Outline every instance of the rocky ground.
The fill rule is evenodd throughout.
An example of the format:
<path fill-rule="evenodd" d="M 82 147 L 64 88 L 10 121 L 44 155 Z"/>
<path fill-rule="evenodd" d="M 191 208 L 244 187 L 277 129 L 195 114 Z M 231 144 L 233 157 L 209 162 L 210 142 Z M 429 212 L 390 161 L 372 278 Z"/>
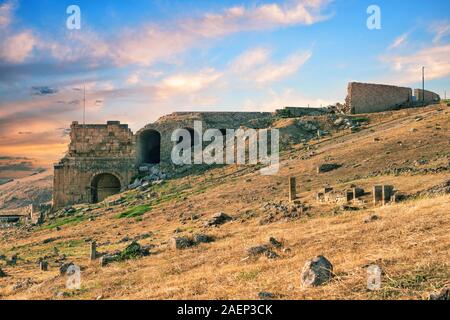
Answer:
<path fill-rule="evenodd" d="M 41 226 L 4 229 L 0 230 L 0 298 L 5 299 L 337 299 L 428 299 L 432 292 L 435 298 L 449 297 L 445 288 L 450 285 L 450 197 L 449 193 L 450 167 L 450 108 L 443 104 L 422 108 L 350 117 L 322 116 L 297 119 L 281 119 L 273 125 L 284 131 L 285 140 L 280 173 L 274 176 L 260 176 L 258 166 L 228 166 L 143 186 L 116 196 L 96 205 L 83 205 L 58 211 Z M 358 186 L 366 191 L 357 202 L 346 205 L 316 201 L 316 194 L 327 185 L 339 191 Z M 370 193 L 372 185 L 393 185 L 399 194 L 398 203 L 373 206 Z M 374 264 L 381 269 L 381 289 L 368 291 L 368 271 Z M 297 178 L 300 202 L 288 203 L 288 179 L 291 175 Z M 76 267 L 80 268 L 81 286 L 75 290 L 66 285 Z M 91 260 L 91 245 L 96 241 L 98 255 Z M 310 140 L 319 130 L 321 138 Z"/>

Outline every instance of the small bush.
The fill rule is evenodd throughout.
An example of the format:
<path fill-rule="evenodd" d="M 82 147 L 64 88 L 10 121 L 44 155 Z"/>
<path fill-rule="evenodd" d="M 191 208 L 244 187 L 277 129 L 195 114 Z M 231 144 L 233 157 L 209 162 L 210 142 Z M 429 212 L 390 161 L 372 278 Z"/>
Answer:
<path fill-rule="evenodd" d="M 139 217 L 143 215 L 151 210 L 151 206 L 149 205 L 141 205 L 134 207 L 129 210 L 119 214 L 119 215 L 116 216 L 117 219 L 128 218 L 134 218 Z"/>

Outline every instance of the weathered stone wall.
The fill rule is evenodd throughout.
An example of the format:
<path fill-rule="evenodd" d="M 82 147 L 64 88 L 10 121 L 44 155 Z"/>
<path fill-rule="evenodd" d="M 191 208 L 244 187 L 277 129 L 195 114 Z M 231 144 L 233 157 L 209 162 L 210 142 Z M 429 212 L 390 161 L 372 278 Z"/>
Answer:
<path fill-rule="evenodd" d="M 73 122 L 71 126 L 71 141 L 69 147 L 68 155 L 71 156 L 108 157 L 134 157 L 135 150 L 133 134 L 126 124 L 121 124 L 117 121 L 110 121 L 105 125 L 98 124 L 94 125 L 82 125 L 77 122 Z"/>
<path fill-rule="evenodd" d="M 122 125 L 118 122 L 112 121 L 105 125 L 81 125 L 74 121 L 71 127 L 71 140 L 68 153 L 54 168 L 53 207 L 57 209 L 66 206 L 81 203 L 86 203 L 93 202 L 93 191 L 95 187 L 94 182 L 95 178 L 103 174 L 110 174 L 117 178 L 122 189 L 128 186 L 129 182 L 136 173 L 135 140 L 133 134 L 127 125 Z"/>
<path fill-rule="evenodd" d="M 412 89 L 410 88 L 387 85 L 373 84 L 351 82 L 348 86 L 348 95 L 345 102 L 353 114 L 358 114 L 380 112 L 393 110 L 399 107 L 409 105 L 412 101 Z"/>
<path fill-rule="evenodd" d="M 171 168 L 171 152 L 174 144 L 171 140 L 172 133 L 177 129 L 194 129 L 194 121 L 201 121 L 204 131 L 210 128 L 221 129 L 237 129 L 242 126 L 253 128 L 265 128 L 271 124 L 273 113 L 247 112 L 192 112 L 190 113 L 175 113 L 161 118 L 156 122 L 146 126 L 134 135 L 127 125 L 114 121 L 110 121 L 105 125 L 84 125 L 74 122 L 71 127 L 71 140 L 68 153 L 54 168 L 53 207 L 56 209 L 75 204 L 100 201 L 104 195 L 111 191 L 104 187 L 100 190 L 98 178 L 107 174 L 109 182 L 112 176 L 120 182 L 120 188 L 125 189 L 139 172 L 140 166 L 147 163 L 144 158 L 149 149 L 141 150 L 145 148 L 153 148 L 157 143 L 158 162 L 149 164 L 158 164 L 164 168 Z M 150 143 L 141 143 L 145 139 L 150 139 Z"/>
<path fill-rule="evenodd" d="M 433 92 L 425 90 L 425 91 L 421 89 L 415 89 L 414 91 L 414 95 L 416 98 L 418 103 L 419 102 L 425 101 L 426 104 L 435 102 L 439 102 L 441 99 L 439 95 Z M 425 98 L 424 100 L 422 99 Z"/>
<path fill-rule="evenodd" d="M 247 112 L 186 112 L 184 113 L 178 112 L 160 118 L 157 122 L 147 125 L 136 133 L 137 151 L 137 161 L 141 163 L 141 158 L 140 139 L 143 133 L 149 130 L 157 131 L 161 136 L 161 162 L 166 165 L 170 165 L 171 152 L 175 143 L 171 141 L 172 133 L 177 129 L 194 129 L 194 122 L 199 121 L 202 123 L 202 128 L 203 132 L 210 128 L 217 129 L 237 129 L 242 126 L 252 128 L 265 128 L 269 126 L 273 118 L 273 113 Z"/>
<path fill-rule="evenodd" d="M 293 117 L 312 116 L 317 116 L 325 114 L 330 112 L 325 108 L 316 108 L 294 107 L 285 107 L 285 108 L 277 110 L 275 111 L 276 115 L 283 117 Z"/>

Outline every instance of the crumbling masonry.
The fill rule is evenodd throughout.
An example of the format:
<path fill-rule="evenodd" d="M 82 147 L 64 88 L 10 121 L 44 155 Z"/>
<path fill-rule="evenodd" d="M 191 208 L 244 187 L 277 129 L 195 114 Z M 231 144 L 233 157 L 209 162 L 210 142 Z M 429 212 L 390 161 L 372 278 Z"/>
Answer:
<path fill-rule="evenodd" d="M 195 140 L 194 121 L 201 121 L 204 131 L 211 128 L 218 129 L 224 133 L 226 129 L 236 129 L 243 127 L 258 129 L 270 127 L 273 120 L 278 117 L 300 117 L 306 115 L 318 115 L 331 112 L 331 108 L 302 108 L 288 107 L 272 113 L 248 112 L 195 112 L 175 113 L 162 117 L 156 122 L 146 126 L 135 134 L 126 125 L 116 121 L 110 121 L 106 124 L 84 125 L 74 121 L 71 126 L 70 143 L 68 152 L 62 160 L 54 166 L 53 208 L 57 209 L 78 203 L 97 203 L 114 194 L 126 189 L 136 176 L 144 169 L 154 168 L 169 170 L 174 168 L 170 160 L 174 144 L 171 140 L 172 133 L 177 129 L 187 129 L 191 134 L 191 141 Z M 349 83 L 346 105 L 349 113 L 367 113 L 391 110 L 403 106 L 410 106 L 413 101 L 411 89 L 391 86 L 356 83 Z M 427 103 L 438 101 L 440 96 L 426 90 L 425 99 Z M 421 99 L 423 95 L 421 90 L 415 90 L 416 95 Z"/>
<path fill-rule="evenodd" d="M 173 168 L 170 159 L 174 144 L 171 140 L 172 134 L 176 129 L 187 129 L 191 134 L 191 140 L 194 141 L 194 121 L 202 122 L 204 132 L 211 127 L 223 131 L 227 129 L 237 129 L 242 126 L 255 129 L 268 127 L 273 117 L 273 113 L 247 112 L 249 113 L 193 112 L 191 113 L 176 113 L 163 117 L 156 122 L 146 126 L 133 135 L 128 126 L 117 121 L 110 121 L 105 125 L 83 125 L 76 122 L 72 122 L 69 149 L 66 155 L 54 168 L 53 208 L 57 209 L 70 205 L 82 203 L 96 203 L 127 188 L 134 178 L 139 174 L 141 169 L 155 166 L 159 168 L 169 170 Z"/>

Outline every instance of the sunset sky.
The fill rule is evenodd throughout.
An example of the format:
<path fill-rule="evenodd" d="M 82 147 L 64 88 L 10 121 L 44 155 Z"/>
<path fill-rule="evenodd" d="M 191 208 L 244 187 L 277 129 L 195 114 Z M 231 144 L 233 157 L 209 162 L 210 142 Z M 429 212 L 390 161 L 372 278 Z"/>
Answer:
<path fill-rule="evenodd" d="M 419 87 L 421 82 L 421 65 L 427 68 L 427 88 L 443 95 L 445 89 L 450 96 L 450 1 L 358 0 L 213 1 L 127 0 L 40 0 L 0 0 L 0 156 L 24 156 L 53 161 L 61 157 L 67 146 L 67 129 L 73 120 L 82 121 L 82 86 L 87 88 L 87 123 L 104 123 L 108 120 L 119 120 L 135 130 L 167 113 L 186 110 L 236 111 L 270 111 L 283 106 L 318 106 L 344 101 L 348 81 L 372 82 Z M 81 8 L 81 30 L 70 30 L 66 27 L 67 7 L 74 4 Z M 366 25 L 368 6 L 373 4 L 381 7 L 381 30 L 369 30 Z"/>

